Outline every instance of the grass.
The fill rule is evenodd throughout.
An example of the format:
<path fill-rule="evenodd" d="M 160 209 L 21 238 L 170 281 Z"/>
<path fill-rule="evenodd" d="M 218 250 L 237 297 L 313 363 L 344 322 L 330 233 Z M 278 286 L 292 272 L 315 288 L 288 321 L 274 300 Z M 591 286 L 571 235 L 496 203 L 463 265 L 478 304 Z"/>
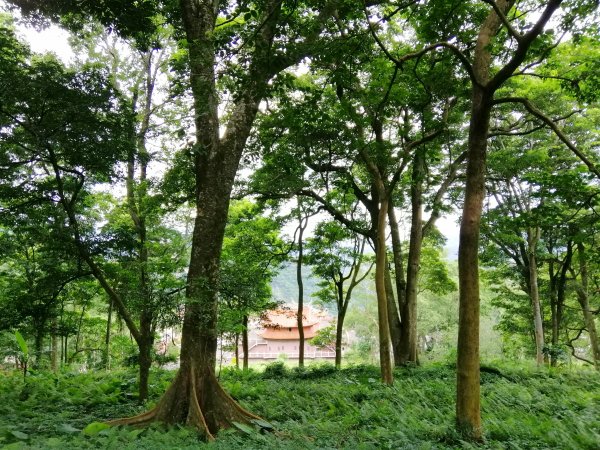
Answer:
<path fill-rule="evenodd" d="M 33 374 L 25 383 L 19 374 L 0 373 L 0 448 L 61 449 L 109 448 L 130 449 L 323 449 L 447 449 L 470 448 L 505 449 L 600 449 L 600 377 L 597 373 L 581 371 L 502 369 L 502 375 L 482 372 L 482 403 L 486 442 L 478 447 L 460 440 L 453 430 L 455 376 L 452 368 L 441 365 L 396 370 L 396 383 L 391 387 L 380 385 L 377 367 L 358 366 L 336 371 L 330 366 L 313 366 L 303 370 L 291 370 L 282 365 L 272 365 L 263 372 L 224 370 L 220 377 L 227 390 L 247 408 L 268 420 L 276 428 L 274 433 L 228 430 L 221 433 L 215 443 L 204 445 L 193 431 L 185 428 L 167 428 L 157 425 L 147 429 L 115 428 L 87 433 L 83 431 L 92 422 L 135 414 L 143 410 L 134 400 L 135 376 L 133 372 L 78 374 Z M 173 372 L 156 372 L 151 379 L 152 403 L 163 392 L 173 376 Z"/>

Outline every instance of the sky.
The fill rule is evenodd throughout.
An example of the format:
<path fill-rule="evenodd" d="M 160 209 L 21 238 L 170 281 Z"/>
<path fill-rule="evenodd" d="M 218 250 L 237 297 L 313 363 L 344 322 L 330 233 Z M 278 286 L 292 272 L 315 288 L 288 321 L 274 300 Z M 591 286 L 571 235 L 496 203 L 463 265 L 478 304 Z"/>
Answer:
<path fill-rule="evenodd" d="M 29 44 L 32 50 L 38 53 L 51 52 L 56 54 L 63 62 L 68 62 L 75 56 L 68 43 L 68 33 L 54 25 L 40 31 L 34 29 L 29 27 L 19 26 L 17 27 L 19 35 L 23 36 Z"/>

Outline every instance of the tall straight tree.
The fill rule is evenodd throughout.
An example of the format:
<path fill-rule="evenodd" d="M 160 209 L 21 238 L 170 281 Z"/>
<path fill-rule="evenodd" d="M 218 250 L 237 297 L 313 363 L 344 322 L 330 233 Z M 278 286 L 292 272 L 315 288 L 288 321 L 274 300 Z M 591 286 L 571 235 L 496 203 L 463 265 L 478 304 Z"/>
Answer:
<path fill-rule="evenodd" d="M 335 1 L 326 2 L 317 10 L 301 5 L 273 0 L 249 4 L 244 2 L 233 4 L 208 0 L 181 0 L 176 10 L 170 2 L 144 2 L 137 4 L 115 1 L 107 9 L 90 2 L 20 2 L 23 12 L 59 18 L 67 13 L 71 22 L 91 14 L 123 34 L 147 41 L 145 32 L 158 22 L 151 19 L 159 8 L 184 33 L 190 86 L 193 100 L 196 142 L 192 149 L 196 213 L 186 291 L 187 300 L 183 326 L 180 368 L 171 386 L 153 410 L 136 417 L 116 420 L 113 424 L 143 424 L 156 420 L 168 423 L 186 423 L 195 427 L 210 440 L 219 429 L 232 426 L 234 422 L 247 422 L 257 418 L 239 406 L 220 386 L 214 374 L 217 343 L 217 309 L 220 257 L 232 186 L 246 141 L 262 99 L 267 95 L 270 81 L 285 69 L 299 62 L 333 40 L 332 33 L 320 33 L 326 28 L 334 25 L 333 17 L 340 21 L 357 11 L 351 4 L 339 7 Z M 225 83 L 233 94 L 233 100 L 225 122 L 220 121 L 217 64 L 229 65 L 234 75 L 227 78 Z"/>
<path fill-rule="evenodd" d="M 447 10 L 450 6 L 440 3 L 414 16 L 422 20 L 420 34 L 426 41 L 420 50 L 400 56 L 393 56 L 377 37 L 374 27 L 370 27 L 372 33 L 389 58 L 400 67 L 408 60 L 418 58 L 429 52 L 446 49 L 455 55 L 469 75 L 471 82 L 470 120 L 467 144 L 467 166 L 465 195 L 460 230 L 459 253 L 459 334 L 458 339 L 456 420 L 458 429 L 469 439 L 481 440 L 483 436 L 480 411 L 479 344 L 479 275 L 478 262 L 479 228 L 485 191 L 485 173 L 488 135 L 493 108 L 497 104 L 508 102 L 520 102 L 526 104 L 523 99 L 495 98 L 511 76 L 529 74 L 529 69 L 542 63 L 556 44 L 552 42 L 553 32 L 544 33 L 544 28 L 564 2 L 558 24 L 564 31 L 573 28 L 575 23 L 596 8 L 598 2 L 552 0 L 545 2 L 524 2 L 512 0 L 483 0 L 489 7 L 487 13 L 465 1 L 461 8 L 473 8 L 470 12 L 474 20 L 459 27 L 459 34 L 449 32 L 448 25 L 461 20 L 455 5 L 451 6 L 454 11 Z M 432 27 L 437 19 L 440 28 Z"/>

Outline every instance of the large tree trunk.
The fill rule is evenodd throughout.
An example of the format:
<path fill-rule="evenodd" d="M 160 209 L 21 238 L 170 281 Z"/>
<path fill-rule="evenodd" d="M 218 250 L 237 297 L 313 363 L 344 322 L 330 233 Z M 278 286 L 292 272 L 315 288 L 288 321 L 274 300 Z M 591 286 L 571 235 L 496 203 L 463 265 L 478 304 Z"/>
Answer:
<path fill-rule="evenodd" d="M 392 305 L 388 305 L 388 309 L 390 332 L 395 366 L 401 365 L 401 340 L 403 323 L 401 320 L 399 313 L 404 307 L 406 299 L 406 283 L 402 255 L 401 242 L 399 228 L 392 201 L 390 199 L 390 204 L 388 208 L 388 218 L 390 226 L 392 241 L 392 250 L 397 300 L 397 308 L 395 303 Z M 388 281 L 389 275 L 389 268 L 386 274 L 386 290 L 392 290 L 391 280 Z M 393 300 L 388 294 L 388 301 Z"/>
<path fill-rule="evenodd" d="M 480 411 L 479 333 L 480 298 L 479 287 L 478 258 L 479 228 L 485 190 L 484 183 L 487 143 L 487 137 L 491 107 L 489 95 L 481 88 L 474 86 L 472 102 L 468 149 L 467 178 L 462 220 L 460 229 L 459 252 L 459 326 L 457 350 L 457 401 L 456 405 L 457 423 L 459 430 L 471 439 L 478 440 L 482 439 L 482 429 Z"/>
<path fill-rule="evenodd" d="M 412 173 L 411 188 L 411 227 L 406 282 L 406 298 L 401 311 L 402 325 L 400 364 L 418 364 L 417 349 L 417 306 L 418 278 L 423 236 L 422 210 L 423 182 L 425 175 L 425 155 L 426 147 L 420 146 L 415 151 Z"/>
<path fill-rule="evenodd" d="M 385 281 L 386 261 L 386 247 L 385 240 L 386 222 L 388 206 L 388 201 L 385 195 L 380 198 L 380 207 L 378 217 L 376 253 L 376 269 L 375 280 L 378 306 L 379 336 L 379 348 L 381 375 L 382 381 L 387 384 L 393 384 L 393 377 L 392 364 L 390 350 L 390 338 L 388 320 L 388 313 Z"/>
<path fill-rule="evenodd" d="M 486 87 L 490 81 L 490 68 L 492 60 L 491 47 L 492 41 L 501 25 L 502 21 L 492 9 L 480 28 L 475 49 L 472 68 L 473 72 L 469 133 L 467 145 L 467 162 L 465 196 L 460 229 L 458 262 L 459 268 L 459 324 L 457 350 L 457 393 L 456 414 L 457 428 L 467 438 L 473 440 L 481 440 L 483 435 L 480 410 L 479 329 L 480 323 L 480 301 L 478 259 L 478 254 L 480 223 L 485 192 L 485 177 L 487 150 L 487 142 L 494 90 L 498 87 Z M 504 13 L 510 9 L 512 2 L 508 0 L 496 0 L 497 8 Z"/>
<path fill-rule="evenodd" d="M 189 59 L 191 70 L 191 85 L 194 103 L 197 143 L 194 149 L 196 192 L 196 210 L 186 294 L 187 299 L 182 332 L 180 368 L 172 384 L 153 410 L 136 417 L 115 420 L 109 423 L 142 425 L 155 420 L 167 423 L 185 423 L 196 428 L 210 440 L 218 430 L 258 418 L 241 408 L 220 386 L 214 374 L 217 345 L 217 319 L 220 258 L 232 187 L 241 156 L 267 82 L 269 78 L 267 60 L 281 5 L 274 1 L 267 6 L 268 13 L 261 19 L 262 27 L 255 43 L 254 58 L 250 65 L 245 87 L 237 98 L 223 137 L 219 139 L 218 99 L 215 82 L 215 50 L 213 40 L 213 32 L 216 22 L 216 11 L 212 1 L 181 0 L 180 4 L 189 47 Z"/>
<path fill-rule="evenodd" d="M 402 247 L 398 223 L 392 202 L 391 201 L 388 210 L 388 215 L 391 233 L 392 243 L 392 250 L 394 267 L 397 298 L 399 311 L 403 309 L 406 296 L 406 282 L 403 262 Z"/>
<path fill-rule="evenodd" d="M 234 422 L 247 422 L 257 417 L 241 408 L 221 387 L 214 374 L 218 336 L 217 329 L 218 278 L 221 247 L 227 216 L 229 197 L 235 171 L 229 166 L 229 173 L 223 170 L 224 165 L 216 161 L 208 167 L 199 167 L 197 208 L 188 280 L 187 299 L 183 325 L 180 361 L 180 368 L 172 384 L 153 410 L 136 417 L 114 420 L 110 424 L 121 424 L 142 425 L 154 420 L 170 424 L 185 423 L 196 428 L 209 439 L 213 439 L 214 435 L 219 429 L 232 426 Z"/>
<path fill-rule="evenodd" d="M 154 342 L 154 338 L 151 323 L 151 318 L 143 312 L 140 319 L 140 332 L 142 336 L 142 340 L 138 343 L 139 351 L 139 356 L 138 360 L 139 366 L 139 401 L 142 402 L 146 401 L 148 397 L 148 386 L 149 374 L 152 362 L 152 351 Z"/>
<path fill-rule="evenodd" d="M 596 370 L 600 370 L 600 344 L 595 324 L 595 319 L 590 308 L 588 293 L 588 287 L 589 281 L 588 276 L 587 263 L 585 255 L 585 249 L 583 243 L 577 243 L 577 247 L 579 259 L 581 286 L 577 288 L 578 300 L 580 304 L 584 318 L 584 322 L 588 333 L 592 350 L 593 360 Z"/>
<path fill-rule="evenodd" d="M 536 350 L 536 362 L 539 367 L 544 363 L 544 335 L 538 284 L 538 274 L 536 252 L 540 231 L 538 227 L 528 229 L 528 258 L 529 280 L 529 293 L 532 305 L 534 320 L 534 330 Z"/>

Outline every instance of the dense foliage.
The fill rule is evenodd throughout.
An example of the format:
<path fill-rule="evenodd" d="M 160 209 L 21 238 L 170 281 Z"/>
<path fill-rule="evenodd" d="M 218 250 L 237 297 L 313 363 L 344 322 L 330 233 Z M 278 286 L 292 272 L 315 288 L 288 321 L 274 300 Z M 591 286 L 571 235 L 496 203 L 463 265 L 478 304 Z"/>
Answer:
<path fill-rule="evenodd" d="M 598 383 L 588 373 L 562 374 L 563 365 L 600 367 L 600 342 L 597 329 L 600 310 L 599 169 L 598 2 L 593 0 L 377 1 L 196 0 L 119 2 L 11 0 L 0 5 L 0 69 L 0 366 L 20 403 L 8 399 L 8 413 L 42 395 L 79 394 L 66 374 L 138 365 L 137 400 L 153 399 L 147 412 L 84 427 L 85 443 L 113 446 L 126 436 L 143 441 L 159 424 L 194 428 L 203 438 L 270 446 L 276 439 L 291 447 L 304 438 L 307 446 L 449 446 L 478 441 L 501 446 L 506 434 L 494 417 L 509 405 L 517 409 L 505 414 L 536 437 L 535 445 L 524 437 L 522 446 L 592 447 L 594 420 L 585 408 L 598 398 L 574 395 L 569 386 Z M 282 364 L 267 367 L 262 376 L 248 370 L 250 347 L 264 344 L 251 325 L 276 305 L 273 292 L 291 301 L 297 335 L 297 370 L 290 374 Z M 313 343 L 335 350 L 335 368 L 348 361 L 380 363 L 379 386 L 372 369 L 305 368 L 305 333 L 314 334 L 306 315 L 305 265 L 312 268 L 315 301 L 337 316 Z M 33 53 L 18 35 L 18 27 L 52 25 L 68 30 L 75 57 L 67 62 L 54 55 Z M 536 362 L 539 371 L 531 376 L 480 368 L 481 354 Z M 461 212 L 457 269 L 447 259 L 441 219 Z M 115 381 L 100 382 L 98 396 L 128 408 L 131 384 Z M 547 422 L 520 416 L 518 399 L 538 402 L 541 415 L 552 400 Z M 285 263 L 295 266 L 295 282 L 281 294 L 270 285 Z M 162 380 L 150 387 L 151 367 L 168 363 L 179 367 L 168 388 Z M 242 350 L 244 373 L 220 373 L 233 398 L 221 386 L 217 368 L 233 355 L 238 366 Z M 566 428 L 555 428 L 553 414 L 561 408 L 583 417 Z M 9 428 L 4 440 L 36 441 L 30 429 Z M 271 429 L 253 410 L 272 420 L 279 432 L 262 436 L 252 428 Z M 455 359 L 455 372 L 425 364 Z M 64 422 L 59 429 L 74 434 L 83 424 Z M 106 429 L 109 425 L 150 427 L 146 430 Z M 456 433 L 449 431 L 448 418 L 455 418 Z M 542 379 L 550 386 L 547 394 L 536 382 Z M 456 385 L 454 402 L 446 389 Z"/>
<path fill-rule="evenodd" d="M 194 432 L 185 428 L 165 429 L 159 426 L 146 429 L 116 428 L 108 429 L 89 425 L 103 419 L 136 413 L 141 407 L 131 399 L 135 389 L 135 373 L 129 372 L 82 374 L 36 374 L 24 383 L 19 376 L 2 375 L 0 386 L 0 441 L 8 449 L 31 448 L 105 448 L 118 447 L 130 449 L 241 448 L 289 449 L 306 448 L 343 448 L 354 449 L 387 448 L 453 449 L 460 448 L 554 448 L 595 449 L 599 440 L 600 414 L 599 381 L 594 373 L 562 369 L 544 373 L 525 368 L 503 367 L 484 373 L 482 378 L 483 414 L 488 424 L 485 445 L 475 447 L 462 440 L 452 429 L 454 370 L 450 365 L 437 365 L 416 369 L 397 369 L 394 387 L 379 384 L 377 367 L 356 366 L 337 371 L 331 366 L 318 365 L 299 370 L 275 364 L 267 367 L 263 372 L 226 370 L 219 377 L 231 394 L 270 423 L 275 431 L 264 433 L 241 425 L 241 430 L 223 432 L 215 444 L 202 444 Z M 151 381 L 151 401 L 155 401 L 171 380 L 173 372 L 154 372 Z"/>

